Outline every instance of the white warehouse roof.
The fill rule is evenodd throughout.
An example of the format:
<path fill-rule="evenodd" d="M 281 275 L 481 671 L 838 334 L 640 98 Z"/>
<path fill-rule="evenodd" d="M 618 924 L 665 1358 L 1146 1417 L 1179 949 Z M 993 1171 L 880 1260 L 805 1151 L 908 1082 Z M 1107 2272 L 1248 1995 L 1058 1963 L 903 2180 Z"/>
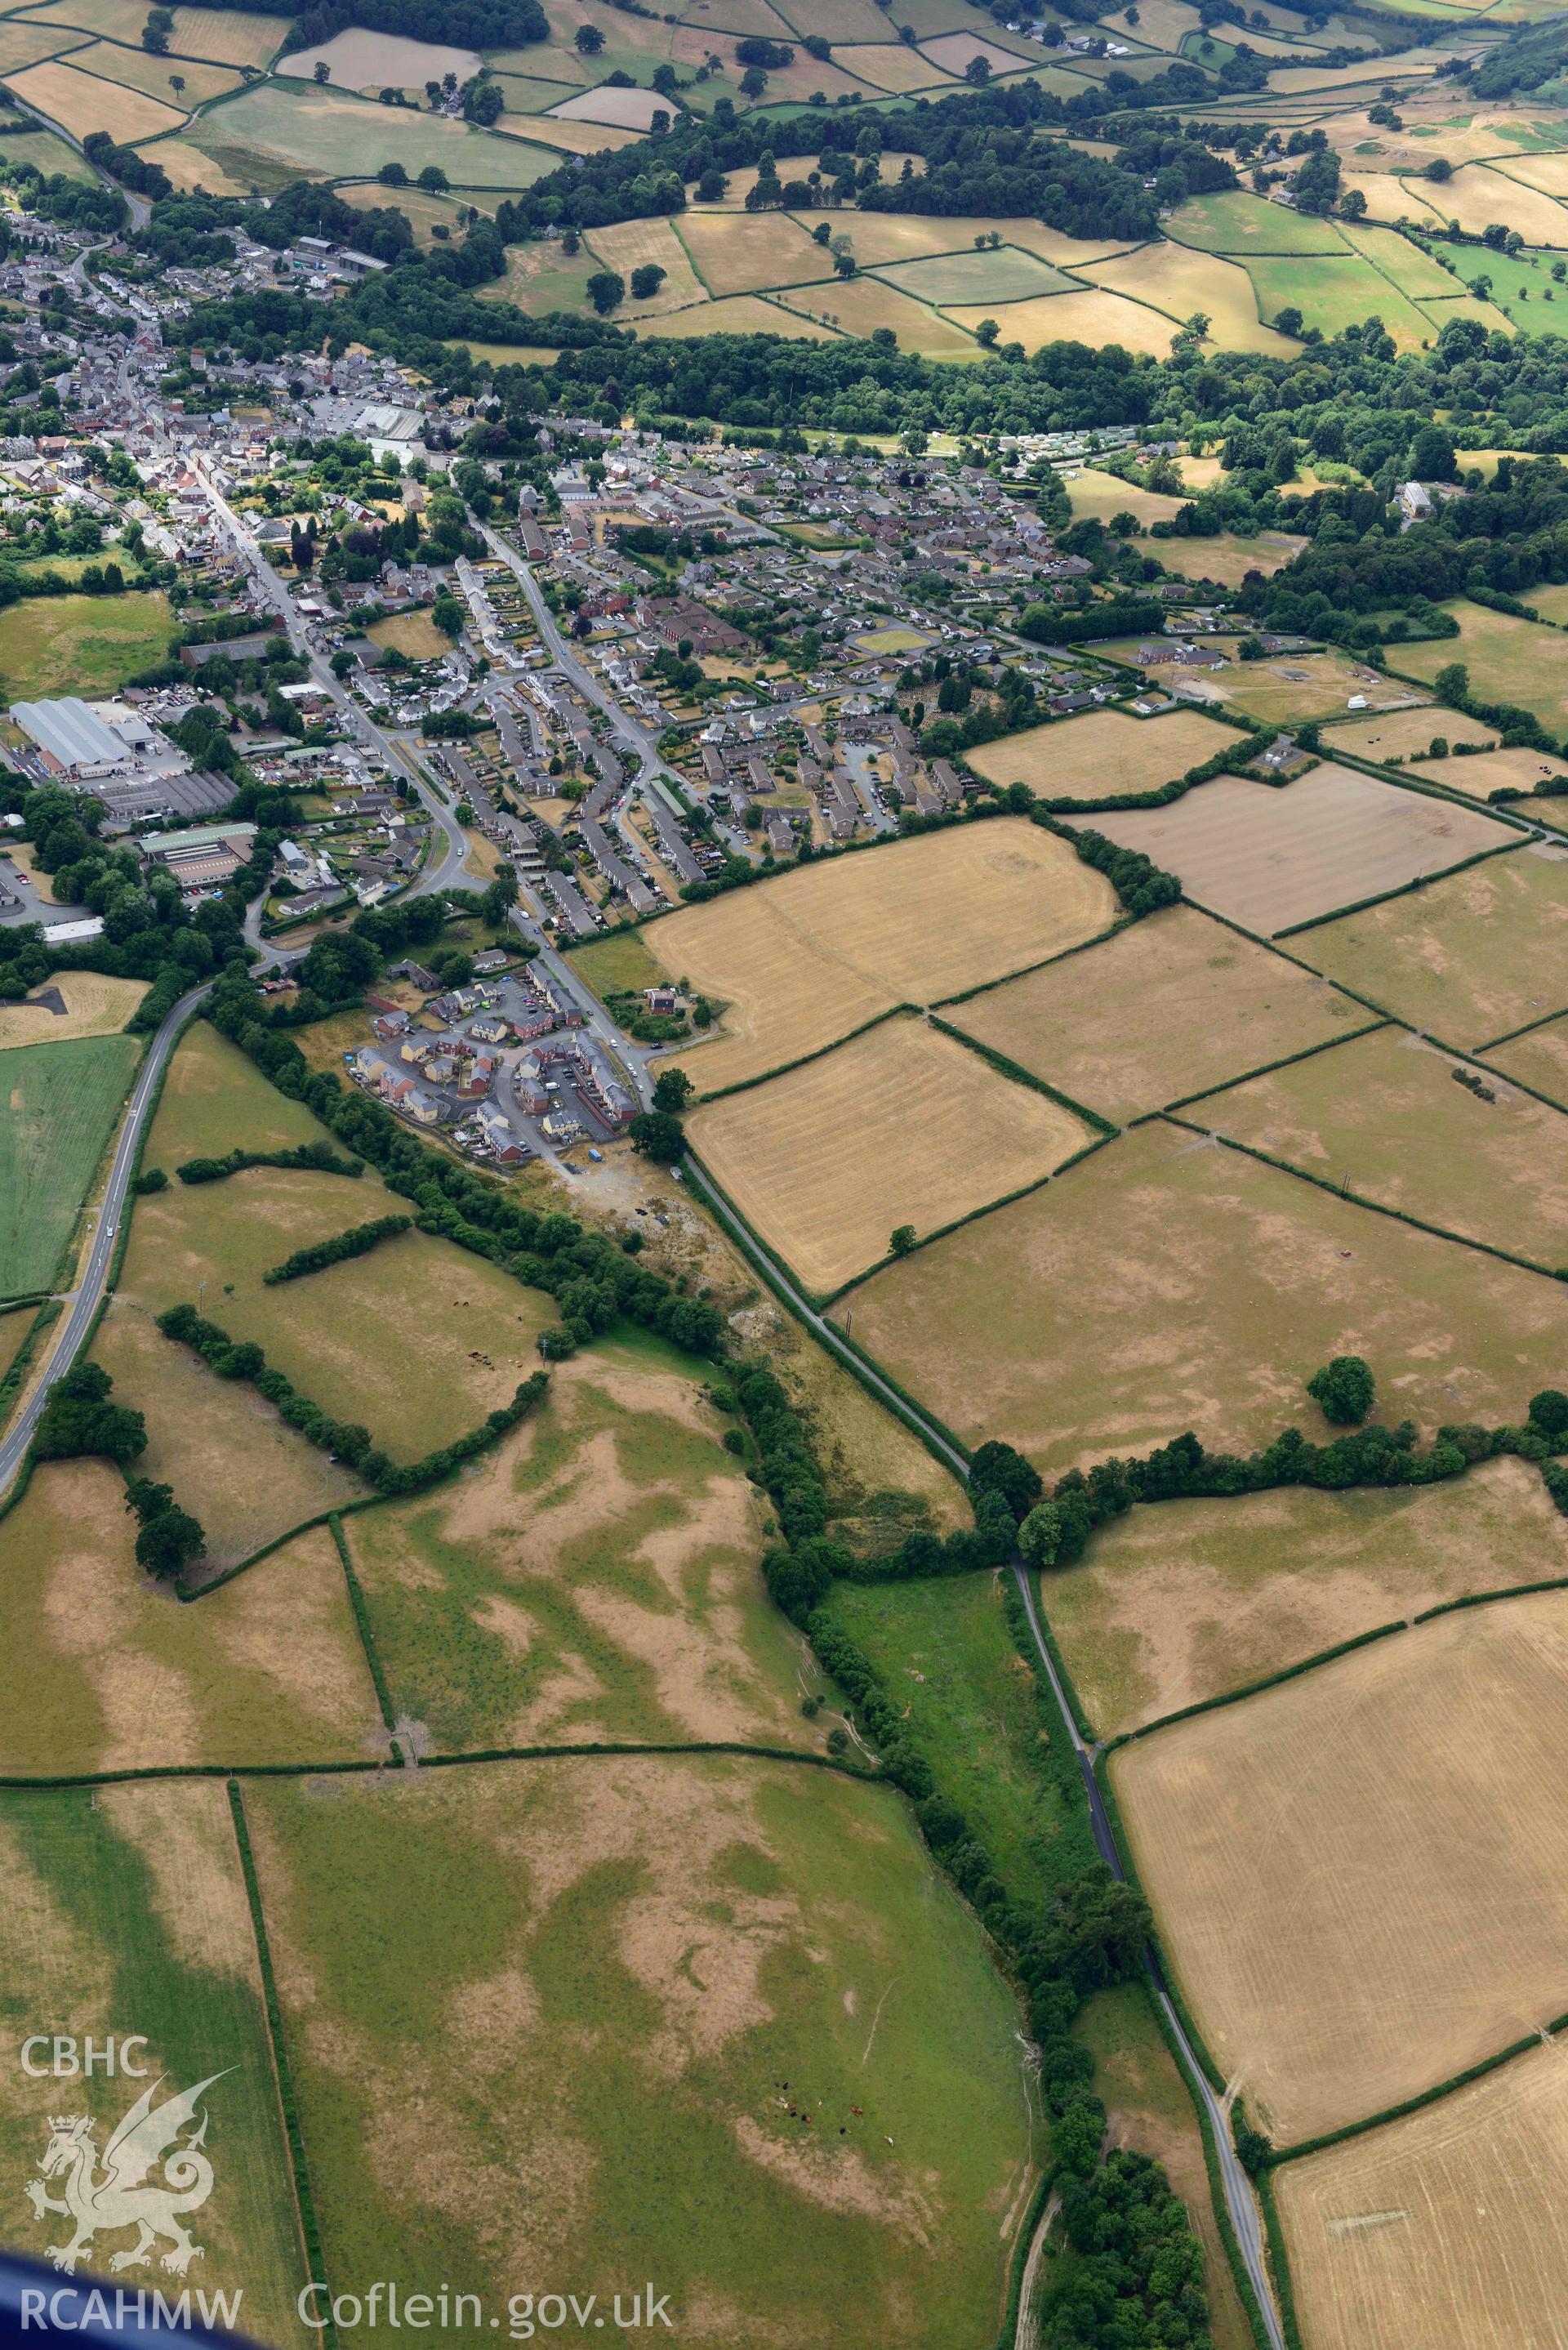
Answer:
<path fill-rule="evenodd" d="M 12 720 L 61 766 L 67 769 L 118 766 L 127 760 L 127 744 L 78 696 L 57 700 L 13 704 L 11 712 Z"/>

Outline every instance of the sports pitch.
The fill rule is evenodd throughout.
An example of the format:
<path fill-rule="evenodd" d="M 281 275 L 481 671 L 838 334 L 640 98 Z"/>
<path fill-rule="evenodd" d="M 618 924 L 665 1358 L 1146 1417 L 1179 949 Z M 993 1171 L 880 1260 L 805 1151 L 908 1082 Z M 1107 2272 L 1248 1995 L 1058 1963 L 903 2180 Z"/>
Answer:
<path fill-rule="evenodd" d="M 1234 1499 L 1182 1501 L 1137 1508 L 1099 1531 L 1081 1564 L 1044 1577 L 1043 1596 L 1051 1625 L 1089 1718 L 1101 1737 L 1116 1736 L 1182 1708 L 1219 1697 L 1374 1628 L 1461 1595 L 1568 1576 L 1568 1528 L 1532 1467 L 1505 1457 L 1438 1487 L 1334 1492 L 1296 1487 Z M 1309 1405 L 1301 1416 L 1306 1432 L 1320 1439 L 1327 1434 Z"/>
<path fill-rule="evenodd" d="M 892 1229 L 910 1222 L 922 1236 L 1042 1179 L 1093 1139 L 1092 1128 L 1044 1095 L 1001 1076 L 976 1054 L 916 1018 L 896 1017 L 796 1069 L 702 1107 L 688 1124 L 691 1147 L 747 1221 L 815 1293 L 829 1294 L 886 1255 Z"/>
<path fill-rule="evenodd" d="M 1558 2016 L 1563 1993 L 1560 1950 L 1567 1925 L 1564 1762 L 1557 1730 L 1568 1672 L 1568 1594 L 1555 1591 L 1459 1612 L 1363 1648 L 1304 1676 L 1118 1749 L 1109 1766 L 1132 1847 L 1185 1995 L 1217 2060 L 1277 2145 L 1297 2141 L 1383 2110 L 1440 2083 Z"/>
<path fill-rule="evenodd" d="M 1119 1124 L 1346 1034 L 1373 1016 L 1339 991 L 1190 907 L 1176 906 L 1119 931 L 1115 937 L 951 1006 L 947 1016 L 980 1042 L 1044 1078 L 1067 1096 Z"/>

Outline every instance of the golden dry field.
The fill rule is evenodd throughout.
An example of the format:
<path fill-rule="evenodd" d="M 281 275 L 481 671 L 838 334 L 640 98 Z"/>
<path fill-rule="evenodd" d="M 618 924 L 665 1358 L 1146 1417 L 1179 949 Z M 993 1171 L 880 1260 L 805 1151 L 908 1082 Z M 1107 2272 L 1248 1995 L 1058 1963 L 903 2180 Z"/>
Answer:
<path fill-rule="evenodd" d="M 1433 739 L 1476 741 L 1489 746 L 1497 741 L 1495 731 L 1433 702 L 1371 716 L 1361 715 L 1329 723 L 1324 727 L 1324 742 L 1330 755 L 1340 750 L 1375 763 L 1426 760 Z M 1452 788 L 1471 790 L 1462 778 L 1471 771 L 1473 761 L 1443 761 L 1422 771 L 1426 777 Z"/>
<path fill-rule="evenodd" d="M 80 141 L 99 130 L 127 143 L 178 129 L 187 118 L 184 109 L 112 82 L 77 71 L 72 65 L 56 62 L 38 65 L 11 78 L 10 86 L 23 101 Z"/>
<path fill-rule="evenodd" d="M 1380 1641 L 1257 1696 L 1155 1732 L 1117 1750 L 1109 1765 L 1133 1853 L 1185 1996 L 1218 2063 L 1277 2145 L 1298 2141 L 1386 2109 L 1445 2080 L 1562 2013 L 1568 1914 L 1568 1762 L 1559 1731 L 1568 1690 L 1568 1592 L 1553 1591 L 1459 1612 Z"/>
<path fill-rule="evenodd" d="M 221 1589 L 187 1606 L 146 1580 L 133 1560 L 136 1521 L 127 1511 L 121 1477 L 107 1461 L 85 1460 L 41 1466 L 5 1523 L 7 1641 L 28 1656 L 28 1702 L 6 1708 L 0 1728 L 0 1770 L 21 1776 L 134 1770 L 158 1766 L 356 1760 L 380 1721 L 376 1699 L 329 1529 L 303 1534 Z M 184 1487 L 176 1497 L 204 1518 L 208 1495 Z"/>
<path fill-rule="evenodd" d="M 844 334 L 866 338 L 885 328 L 894 333 L 900 348 L 940 359 L 980 359 L 983 355 L 977 343 L 950 317 L 876 278 L 861 276 L 846 284 L 836 282 L 785 292 L 779 297 L 794 311 L 821 319 Z"/>
<path fill-rule="evenodd" d="M 286 18 L 247 11 L 178 5 L 173 8 L 174 26 L 167 52 L 173 70 L 182 57 L 236 66 L 265 67 L 275 54 L 290 26 Z M 37 17 L 81 28 L 83 32 L 133 47 L 139 46 L 146 15 L 139 0 L 55 0 L 54 5 L 37 11 Z"/>
<path fill-rule="evenodd" d="M 1044 1607 L 1089 1719 L 1104 1739 L 1232 1690 L 1382 1625 L 1480 1589 L 1505 1589 L 1568 1575 L 1568 1527 L 1533 1467 L 1507 1456 L 1480 1465 L 1461 1479 L 1432 1487 L 1331 1492 L 1293 1487 L 1234 1499 L 1181 1501 L 1137 1508 L 1098 1531 L 1081 1563 L 1042 1577 Z M 1327 1433 L 1311 1405 L 1302 1416 L 1309 1435 Z"/>
<path fill-rule="evenodd" d="M 1568 850 L 1528 847 L 1433 883 L 1429 888 L 1307 931 L 1292 947 L 1305 962 L 1414 1024 L 1462 1048 L 1478 1049 L 1568 1004 L 1568 974 L 1563 957 L 1568 936 Z"/>
<path fill-rule="evenodd" d="M 89 972 L 63 972 L 51 976 L 31 999 L 0 1004 L 0 1047 L 60 1042 L 121 1032 L 147 992 L 145 983 Z M 55 991 L 63 1002 L 63 1011 L 37 999 L 47 991 Z"/>
<path fill-rule="evenodd" d="M 831 255 L 789 216 L 766 213 L 738 215 L 691 211 L 682 214 L 677 232 L 703 286 L 716 297 L 831 278 L 835 273 Z"/>
<path fill-rule="evenodd" d="M 1568 2251 L 1562 2217 L 1568 2194 L 1568 2045 L 1560 2038 L 1527 2054 L 1415 2115 L 1274 2172 L 1273 2180 L 1303 2328 L 1316 2350 L 1408 2350 L 1412 2344 L 1463 2345 L 1463 2350 L 1557 2350 L 1568 2290 Z"/>
<path fill-rule="evenodd" d="M 693 1149 L 749 1222 L 813 1292 L 833 1291 L 886 1255 L 892 1229 L 911 1222 L 921 1236 L 1044 1177 L 1093 1139 L 1091 1128 L 1045 1096 L 997 1074 L 980 1055 L 916 1017 L 892 1019 L 799 1068 L 709 1105 L 691 1118 L 688 1129 Z"/>
<path fill-rule="evenodd" d="M 1336 909 L 1447 869 L 1482 850 L 1510 847 L 1518 835 L 1488 816 L 1325 763 L 1284 786 L 1222 775 L 1165 807 L 1115 812 L 1095 819 L 1096 828 L 1178 875 L 1188 896 L 1260 935 L 1269 936 L 1334 913 Z"/>
<path fill-rule="evenodd" d="M 644 934 L 670 976 L 687 979 L 726 1008 L 717 1039 L 683 1055 L 680 1062 L 704 1093 L 744 1081 L 831 1044 L 900 1002 L 929 1003 L 1041 961 L 1096 935 L 1116 917 L 1110 884 L 1081 861 L 1068 844 L 1023 818 L 994 818 L 864 853 L 825 859 L 763 885 L 671 916 Z"/>
<path fill-rule="evenodd" d="M 1016 734 L 966 753 L 967 763 L 987 779 L 1003 784 L 1021 780 L 1044 799 L 1113 800 L 1157 790 L 1234 743 L 1239 756 L 1246 756 L 1249 739 L 1195 711 L 1179 710 L 1147 721 L 1103 707 Z"/>
<path fill-rule="evenodd" d="M 130 1402 L 146 1416 L 149 1441 L 137 1472 L 173 1485 L 177 1499 L 199 1518 L 208 1536 L 208 1558 L 191 1578 L 194 1582 L 254 1554 L 261 1545 L 322 1513 L 364 1496 L 368 1489 L 348 1467 L 337 1465 L 285 1422 L 250 1382 L 221 1379 L 191 1350 L 162 1336 L 147 1308 L 122 1293 L 112 1298 L 95 1336 L 91 1355 L 115 1379 L 117 1399 Z M 211 1286 L 205 1302 L 212 1318 L 222 1321 Z"/>
<path fill-rule="evenodd" d="M 853 1309 L 855 1340 L 969 1443 L 997 1436 L 1023 1450 L 1044 1472 L 1162 1444 L 1191 1428 L 1213 1449 L 1251 1450 L 1307 1411 L 1302 1383 L 1334 1353 L 1360 1353 L 1374 1367 L 1388 1418 L 1414 1417 L 1427 1432 L 1450 1420 L 1518 1421 L 1537 1388 L 1560 1382 L 1568 1356 L 1568 1295 L 1560 1285 L 1363 1209 L 1220 1145 L 1158 1122 L 1125 1135 L 1040 1192 L 996 1211 L 869 1279 L 843 1301 L 836 1318 Z"/>
<path fill-rule="evenodd" d="M 1210 318 L 1208 340 L 1219 349 L 1254 351 L 1281 358 L 1293 348 L 1287 338 L 1260 320 L 1256 297 L 1247 272 L 1234 262 L 1163 239 L 1119 258 L 1091 265 L 1089 273 L 1099 286 L 1148 305 L 1180 323 L 1199 311 Z"/>
<path fill-rule="evenodd" d="M 1518 746 L 1487 750 L 1476 755 L 1443 761 L 1417 761 L 1414 770 L 1422 781 L 1440 785 L 1483 801 L 1503 791 L 1526 796 L 1541 794 L 1532 813 L 1550 808 L 1553 797 L 1562 803 L 1554 813 L 1559 819 L 1568 818 L 1568 796 L 1540 788 L 1568 775 L 1568 763 L 1556 755 Z"/>
<path fill-rule="evenodd" d="M 242 78 L 236 69 L 223 66 L 152 54 L 118 43 L 100 42 L 73 52 L 68 61 L 72 67 L 132 88 L 185 111 L 238 87 Z M 169 87 L 171 74 L 180 77 L 184 86 L 177 94 Z"/>
<path fill-rule="evenodd" d="M 1011 304 L 970 307 L 951 311 L 955 322 L 972 332 L 986 317 L 995 317 L 1000 328 L 1000 343 L 1021 342 L 1028 353 L 1054 341 L 1079 341 L 1094 347 L 1116 344 L 1131 352 L 1163 359 L 1168 357 L 1179 323 L 1147 306 L 1099 287 L 1033 297 Z"/>
<path fill-rule="evenodd" d="M 593 231 L 587 241 L 596 262 L 622 275 L 628 284 L 636 267 L 654 263 L 666 271 L 666 280 L 652 298 L 628 301 L 624 313 L 628 322 L 709 301 L 708 292 L 695 274 L 684 245 L 668 219 L 637 220 Z"/>
<path fill-rule="evenodd" d="M 1116 937 L 950 1007 L 946 1016 L 976 1038 L 1119 1125 L 1232 1077 L 1347 1034 L 1372 1017 L 1349 996 L 1190 907 L 1179 905 L 1128 927 Z"/>
<path fill-rule="evenodd" d="M 1185 577 L 1231 587 L 1238 586 L 1253 571 L 1271 577 L 1302 551 L 1307 541 L 1290 533 L 1260 532 L 1249 538 L 1228 533 L 1211 536 L 1176 537 L 1159 542 L 1159 559 L 1168 572 Z"/>
<path fill-rule="evenodd" d="M 1449 1232 L 1510 1251 L 1553 1269 L 1568 1263 L 1568 1124 L 1563 1115 L 1495 1077 L 1485 1088 L 1490 1099 L 1453 1080 L 1466 1066 L 1407 1031 L 1389 1026 L 1209 1098 L 1193 1114 L 1207 1128 Z"/>

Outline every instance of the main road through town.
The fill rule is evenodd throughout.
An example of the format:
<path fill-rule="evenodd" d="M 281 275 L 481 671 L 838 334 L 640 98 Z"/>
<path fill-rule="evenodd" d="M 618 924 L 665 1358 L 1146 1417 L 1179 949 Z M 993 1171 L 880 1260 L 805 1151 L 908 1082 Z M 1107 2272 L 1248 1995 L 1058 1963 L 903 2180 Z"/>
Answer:
<path fill-rule="evenodd" d="M 1188 2074 L 1202 2103 L 1214 2138 L 1228 2212 L 1272 2349 L 1285 2350 L 1285 2343 L 1268 2274 L 1259 2209 L 1231 2140 L 1227 2106 L 1210 2084 L 1172 2001 L 1155 1951 L 1145 1952 L 1155 1991 Z M 683 1178 L 770 1286 L 830 1353 L 873 1389 L 898 1417 L 917 1421 L 926 1443 L 961 1481 L 967 1481 L 968 1462 L 948 1437 L 848 1345 L 776 1264 L 765 1256 L 742 1221 L 688 1160 Z M 1125 1878 L 1125 1870 L 1093 1767 L 1098 1749 L 1083 1738 L 1042 1627 L 1025 1565 L 1015 1557 L 1012 1567 L 1036 1652 L 1081 1771 L 1097 1849 L 1115 1876 Z"/>
<path fill-rule="evenodd" d="M 316 681 L 331 699 L 351 738 L 379 752 L 392 771 L 407 774 L 440 838 L 416 887 L 421 891 L 458 886 L 466 880 L 463 868 L 469 845 L 455 815 L 431 785 L 407 737 L 379 728 L 334 673 L 321 649 L 314 642 L 283 578 L 270 565 L 248 528 L 214 485 L 206 459 L 196 453 L 191 460 L 215 514 L 232 539 L 262 597 L 279 613 L 296 656 L 307 664 Z"/>

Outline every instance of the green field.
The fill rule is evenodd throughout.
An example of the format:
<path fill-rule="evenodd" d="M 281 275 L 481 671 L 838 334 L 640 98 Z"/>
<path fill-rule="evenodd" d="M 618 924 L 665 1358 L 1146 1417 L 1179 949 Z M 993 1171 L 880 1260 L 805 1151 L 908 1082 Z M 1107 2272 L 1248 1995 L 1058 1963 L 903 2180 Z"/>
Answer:
<path fill-rule="evenodd" d="M 1335 226 L 1329 221 L 1276 205 L 1237 189 L 1194 197 L 1179 206 L 1168 225 L 1174 239 L 1212 253 L 1247 257 L 1256 255 L 1342 255 L 1348 249 Z"/>
<path fill-rule="evenodd" d="M 1015 301 L 1063 290 L 1076 283 L 1032 254 L 1005 245 L 998 251 L 957 253 L 950 255 L 893 265 L 876 272 L 885 282 L 924 301 L 940 306 Z"/>
<path fill-rule="evenodd" d="M 1459 637 L 1393 648 L 1390 656 L 1390 669 L 1428 685 L 1447 664 L 1458 662 L 1469 667 L 1475 690 L 1486 698 L 1513 703 L 1530 711 L 1559 739 L 1568 725 L 1568 634 L 1460 599 L 1441 608 L 1450 611 L 1459 626 Z"/>
<path fill-rule="evenodd" d="M 271 1362 L 333 1417 L 366 1424 L 396 1460 L 412 1460 L 469 1430 L 537 1367 L 536 1334 L 558 1316 L 553 1300 L 451 1243 L 411 1231 L 394 1237 L 368 1255 L 336 1263 L 301 1281 L 267 1287 L 264 1273 L 294 1250 L 405 1207 L 372 1174 L 353 1184 L 337 1174 L 261 1169 L 198 1188 L 180 1185 L 138 1202 L 121 1284 L 127 1301 L 154 1314 L 177 1302 L 197 1304 L 235 1338 L 260 1343 Z"/>
<path fill-rule="evenodd" d="M 663 1742 L 696 1739 L 820 1748 L 831 1719 L 814 1728 L 799 1712 L 803 1691 L 822 1680 L 796 1637 L 766 1598 L 758 1567 L 761 1520 L 741 1462 L 720 1443 L 721 1416 L 701 1398 L 701 1365 L 639 1335 L 634 1343 L 608 1340 L 553 1372 L 550 1397 L 512 1440 L 438 1492 L 355 1515 L 345 1526 L 396 1711 L 422 1721 L 438 1750 L 614 1741 Z"/>
<path fill-rule="evenodd" d="M 801 2350 L 897 2340 L 917 2350 L 989 2341 L 999 2319 L 1012 2234 L 1034 2173 L 1013 2005 L 974 1922 L 931 1870 L 898 1798 L 805 1767 L 732 1758 L 581 1757 L 348 1780 L 331 1803 L 297 1783 L 269 1782 L 246 1794 L 329 2276 L 400 2278 L 406 2292 L 460 2283 L 497 2310 L 525 2286 L 627 2297 L 653 2276 L 672 2314 L 711 2312 L 722 2340 L 769 2341 L 787 2309 L 787 2340 Z M 607 2321 L 605 2350 L 648 2336 Z"/>
<path fill-rule="evenodd" d="M 70 2237 L 70 2220 L 53 2214 L 35 2220 L 19 2189 L 36 2176 L 51 2137 L 50 2115 L 88 2113 L 95 2121 L 97 2157 L 140 2091 L 155 2089 L 159 2105 L 219 2074 L 202 2101 L 209 2120 L 204 2153 L 214 2174 L 211 2195 L 187 2223 L 202 2251 L 184 2281 L 192 2292 L 243 2293 L 238 2317 L 247 2332 L 279 2343 L 293 2338 L 295 2297 L 309 2271 L 305 2262 L 259 1982 L 254 1939 L 225 1791 L 221 1781 L 0 1794 L 0 1999 L 10 2044 L 44 2028 L 93 2036 L 145 2034 L 146 2080 L 32 2078 L 13 2060 L 0 2084 L 0 2149 L 12 2184 L 6 2241 L 37 2259 Z M 100 2273 L 136 2241 L 130 2230 L 104 2227 L 93 2243 L 88 2263 Z M 181 2288 L 155 2265 L 122 2279 L 130 2291 L 155 2282 L 171 2296 Z M 44 2191 L 59 2199 L 58 2177 Z"/>
<path fill-rule="evenodd" d="M 930 1761 L 940 1786 L 962 1809 L 1012 1897 L 1041 1904 L 1083 1858 L 1077 1841 L 1087 1826 L 1064 1802 L 1041 1737 L 1044 1719 L 1036 1700 L 1036 1683 L 1006 1625 L 1001 1583 L 990 1574 L 958 1578 L 860 1586 L 843 1581 L 836 1586 L 827 1607 L 833 1623 L 851 1637 L 876 1666 L 891 1702 L 903 1714 L 909 1743 Z"/>
<path fill-rule="evenodd" d="M 1361 256 L 1348 254 L 1247 257 L 1246 265 L 1255 289 L 1261 317 L 1272 323 L 1287 306 L 1299 308 L 1306 324 L 1318 326 L 1327 338 L 1376 315 L 1400 346 L 1418 348 L 1424 339 L 1436 339 L 1437 327 L 1387 279 Z"/>
<path fill-rule="evenodd" d="M 422 110 L 389 109 L 328 87 L 266 80 L 208 109 L 181 134 L 185 144 L 200 150 L 242 183 L 282 171 L 286 175 L 374 176 L 383 162 L 399 160 L 413 177 L 428 163 L 442 167 L 454 187 L 514 189 L 526 186 L 559 163 L 557 153 Z"/>
<path fill-rule="evenodd" d="M 571 953 L 568 965 L 601 998 L 615 993 L 668 984 L 670 975 L 656 962 L 639 931 L 628 931 L 589 941 Z"/>
<path fill-rule="evenodd" d="M 332 1139 L 311 1113 L 275 1089 L 244 1054 L 201 1020 L 188 1030 L 171 1059 L 143 1153 L 144 1168 L 161 1167 L 171 1178 L 181 1163 L 195 1157 L 222 1156 L 233 1149 L 272 1150 Z M 346 1201 L 358 1197 L 344 1189 Z"/>
<path fill-rule="evenodd" d="M 0 1054 L 0 1085 L 9 1115 L 0 1122 L 0 1295 L 47 1288 L 118 1119 L 140 1055 L 140 1042 L 120 1035 L 59 1044 L 14 1046 Z"/>
<path fill-rule="evenodd" d="M 138 671 L 165 659 L 173 622 L 167 597 L 161 591 L 130 592 L 117 597 L 78 595 L 30 598 L 12 605 L 0 615 L 0 687 L 7 702 L 73 693 L 91 700 L 110 694 Z"/>

